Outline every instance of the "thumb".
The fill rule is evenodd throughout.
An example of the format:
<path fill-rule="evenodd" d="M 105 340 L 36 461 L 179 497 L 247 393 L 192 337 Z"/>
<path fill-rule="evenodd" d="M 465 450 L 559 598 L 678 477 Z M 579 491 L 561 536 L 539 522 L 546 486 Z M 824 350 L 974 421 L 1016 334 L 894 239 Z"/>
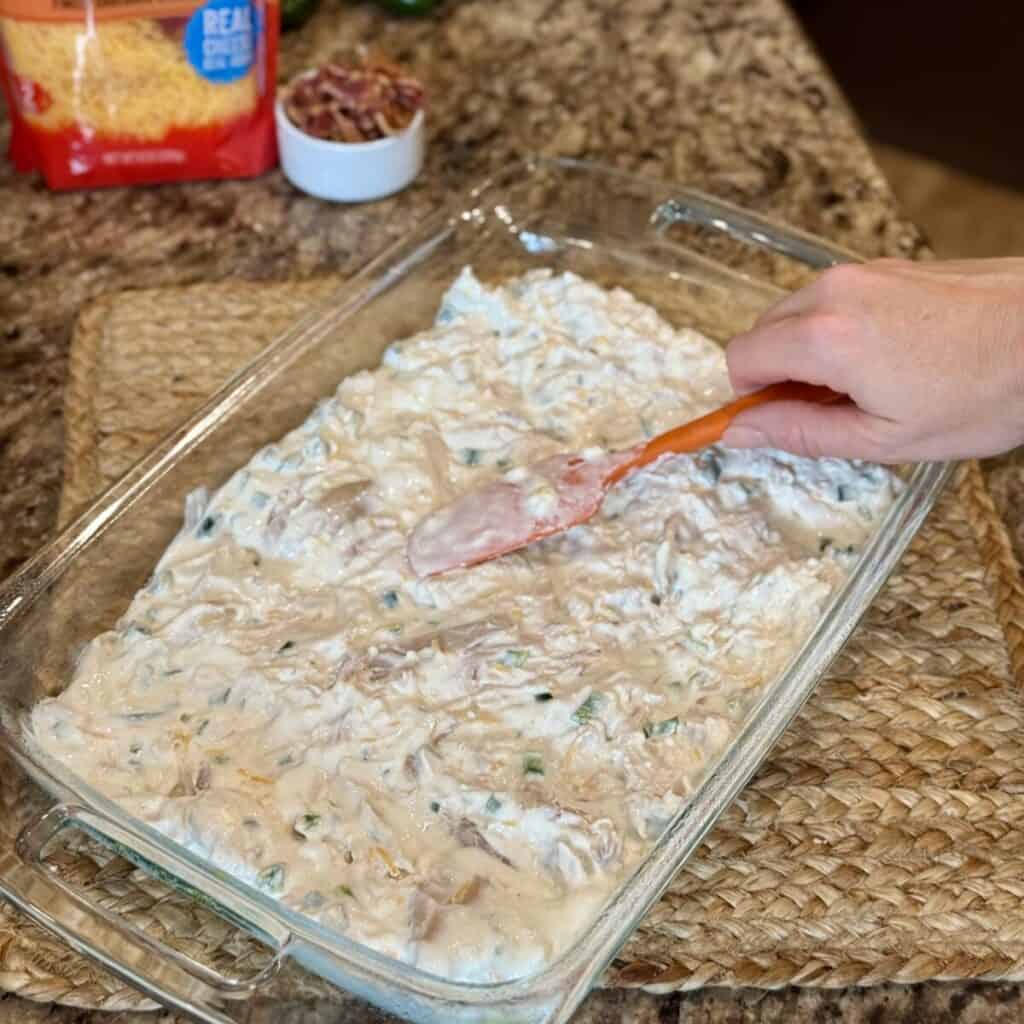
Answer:
<path fill-rule="evenodd" d="M 850 403 L 832 406 L 821 406 L 804 402 L 770 402 L 739 414 L 726 430 L 721 441 L 722 446 L 737 448 L 776 448 L 801 456 L 851 458 L 882 462 L 896 460 L 883 451 L 875 435 L 873 418 Z"/>

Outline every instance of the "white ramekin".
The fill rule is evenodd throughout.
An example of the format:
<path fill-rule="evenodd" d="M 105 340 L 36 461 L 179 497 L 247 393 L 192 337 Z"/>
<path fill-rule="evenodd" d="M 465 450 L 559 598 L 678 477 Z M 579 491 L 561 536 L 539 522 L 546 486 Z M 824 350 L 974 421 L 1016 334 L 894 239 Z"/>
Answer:
<path fill-rule="evenodd" d="M 425 149 L 424 114 L 420 109 L 405 130 L 397 135 L 361 143 L 346 143 L 324 140 L 306 134 L 289 120 L 282 101 L 279 97 L 274 105 L 280 162 L 284 175 L 299 189 L 317 198 L 345 202 L 359 202 L 381 198 L 398 192 L 414 180 L 422 167 Z"/>

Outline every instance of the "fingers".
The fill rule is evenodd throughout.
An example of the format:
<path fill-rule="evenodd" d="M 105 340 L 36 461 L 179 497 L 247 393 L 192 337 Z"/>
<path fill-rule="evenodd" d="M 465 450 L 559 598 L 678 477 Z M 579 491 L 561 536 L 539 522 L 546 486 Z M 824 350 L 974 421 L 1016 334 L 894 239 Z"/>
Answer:
<path fill-rule="evenodd" d="M 902 260 L 884 259 L 860 263 L 844 263 L 830 267 L 823 271 L 809 284 L 788 295 L 761 314 L 756 323 L 757 327 L 765 326 L 787 318 L 832 310 L 873 291 L 878 280 L 886 277 L 920 274 L 920 264 Z"/>
<path fill-rule="evenodd" d="M 810 283 L 791 293 L 762 313 L 756 323 L 757 327 L 765 326 L 788 318 L 825 310 L 835 298 L 861 289 L 866 275 L 872 272 L 869 268 L 880 265 L 883 261 L 877 261 L 873 264 L 842 264 L 830 267 L 822 272 Z"/>
<path fill-rule="evenodd" d="M 900 462 L 904 456 L 886 438 L 885 424 L 851 404 L 824 406 L 798 402 L 773 402 L 749 410 L 739 415 L 725 432 L 721 442 L 725 447 L 744 448 L 776 448 L 806 457 L 834 457 L 863 459 L 878 462 Z"/>
<path fill-rule="evenodd" d="M 733 339 L 726 349 L 727 365 L 733 389 L 739 395 L 773 383 L 789 380 L 825 385 L 844 393 L 848 391 L 844 364 L 838 357 L 846 336 L 845 325 L 839 317 L 823 313 L 814 313 L 784 318 L 755 328 Z"/>
<path fill-rule="evenodd" d="M 809 312 L 814 306 L 816 299 L 812 284 L 789 294 L 760 314 L 756 321 L 755 327 L 763 327 L 783 319 Z"/>

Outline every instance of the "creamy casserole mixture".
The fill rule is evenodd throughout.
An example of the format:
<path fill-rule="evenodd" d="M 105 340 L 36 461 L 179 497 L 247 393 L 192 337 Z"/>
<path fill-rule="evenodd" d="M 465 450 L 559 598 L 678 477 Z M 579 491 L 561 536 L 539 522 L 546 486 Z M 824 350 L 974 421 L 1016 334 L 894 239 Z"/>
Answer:
<path fill-rule="evenodd" d="M 65 694 L 34 709 L 32 729 L 42 747 L 118 803 L 201 856 L 307 914 L 399 960 L 457 979 L 499 980 L 533 971 L 564 949 L 655 840 L 731 737 L 752 702 L 795 653 L 901 485 L 876 465 L 727 450 L 664 459 L 615 488 L 592 523 L 498 561 L 425 581 L 415 579 L 404 556 L 407 535 L 424 514 L 464 491 L 558 452 L 627 445 L 706 411 L 730 396 L 722 350 L 693 330 L 675 330 L 624 290 L 605 290 L 572 275 L 536 272 L 498 287 L 483 286 L 468 269 L 449 289 L 432 329 L 390 347 L 379 369 L 350 377 L 296 431 L 260 452 L 213 496 L 191 497 L 183 528 L 117 626 L 88 645 Z"/>

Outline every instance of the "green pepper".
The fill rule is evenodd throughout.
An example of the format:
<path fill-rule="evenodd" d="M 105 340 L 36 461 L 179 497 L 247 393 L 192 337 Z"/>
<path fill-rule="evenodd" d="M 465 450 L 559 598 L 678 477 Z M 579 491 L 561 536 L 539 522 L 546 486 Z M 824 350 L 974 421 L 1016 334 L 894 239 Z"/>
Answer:
<path fill-rule="evenodd" d="M 405 15 L 422 15 L 431 12 L 438 4 L 438 0 L 377 0 L 378 5 L 394 13 Z"/>
<path fill-rule="evenodd" d="M 281 0 L 280 11 L 281 26 L 283 31 L 287 31 L 297 29 L 307 22 L 319 5 L 319 0 Z"/>

